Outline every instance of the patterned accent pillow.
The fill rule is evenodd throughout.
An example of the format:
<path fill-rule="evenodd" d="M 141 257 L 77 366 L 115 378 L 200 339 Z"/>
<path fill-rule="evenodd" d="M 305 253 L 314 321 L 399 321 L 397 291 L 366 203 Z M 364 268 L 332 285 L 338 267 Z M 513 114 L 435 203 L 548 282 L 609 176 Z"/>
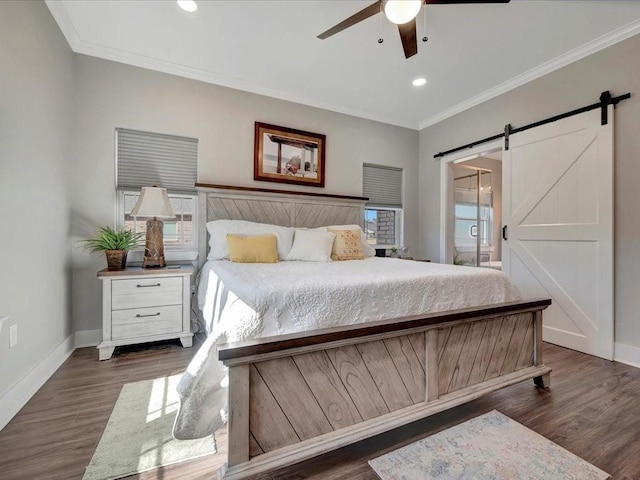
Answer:
<path fill-rule="evenodd" d="M 328 232 L 334 233 L 336 237 L 334 241 L 331 255 L 331 259 L 335 261 L 348 260 L 362 260 L 364 257 L 360 243 L 360 229 L 354 229 L 344 230 L 327 228 Z"/>
<path fill-rule="evenodd" d="M 349 225 L 330 225 L 326 227 L 320 227 L 315 230 L 320 229 L 347 230 L 356 229 L 360 231 L 360 245 L 362 252 L 365 257 L 371 257 L 375 256 L 376 252 L 374 248 L 370 246 L 360 226 L 355 224 Z"/>

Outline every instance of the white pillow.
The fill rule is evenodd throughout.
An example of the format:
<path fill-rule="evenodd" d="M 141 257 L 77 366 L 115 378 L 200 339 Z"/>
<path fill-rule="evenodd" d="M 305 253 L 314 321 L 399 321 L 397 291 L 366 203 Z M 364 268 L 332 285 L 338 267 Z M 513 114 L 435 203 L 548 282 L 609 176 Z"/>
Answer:
<path fill-rule="evenodd" d="M 304 261 L 327 262 L 332 261 L 331 258 L 332 247 L 336 234 L 331 232 L 318 230 L 296 229 L 294 237 L 293 245 L 285 260 L 290 261 Z"/>
<path fill-rule="evenodd" d="M 319 227 L 319 229 L 325 229 L 330 228 L 334 230 L 345 230 L 360 229 L 361 233 L 360 238 L 360 244 L 362 253 L 366 257 L 371 257 L 375 256 L 376 252 L 374 248 L 369 245 L 366 239 L 366 236 L 359 225 L 351 224 L 353 225 L 333 225 L 326 227 Z"/>
<path fill-rule="evenodd" d="M 214 260 L 229 259 L 229 252 L 227 240 L 227 234 L 233 234 L 250 236 L 270 234 L 275 234 L 277 241 L 277 249 L 279 258 L 284 259 L 291 249 L 293 242 L 294 228 L 258 223 L 240 220 L 216 220 L 207 223 L 207 229 L 210 235 L 209 244 L 210 248 L 207 260 Z"/>

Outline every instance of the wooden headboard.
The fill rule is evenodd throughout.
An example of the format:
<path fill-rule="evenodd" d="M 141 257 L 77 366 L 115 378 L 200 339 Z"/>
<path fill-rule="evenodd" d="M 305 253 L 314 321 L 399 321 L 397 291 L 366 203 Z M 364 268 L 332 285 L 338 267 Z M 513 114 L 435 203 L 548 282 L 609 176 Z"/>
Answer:
<path fill-rule="evenodd" d="M 199 232 L 198 237 L 199 263 L 200 267 L 205 263 L 208 250 L 208 235 L 206 229 L 206 222 L 222 219 L 243 220 L 284 226 L 314 228 L 319 226 L 356 224 L 362 226 L 364 221 L 364 207 L 368 198 L 317 193 L 307 193 L 243 187 L 237 187 L 203 184 L 197 183 L 198 197 Z"/>

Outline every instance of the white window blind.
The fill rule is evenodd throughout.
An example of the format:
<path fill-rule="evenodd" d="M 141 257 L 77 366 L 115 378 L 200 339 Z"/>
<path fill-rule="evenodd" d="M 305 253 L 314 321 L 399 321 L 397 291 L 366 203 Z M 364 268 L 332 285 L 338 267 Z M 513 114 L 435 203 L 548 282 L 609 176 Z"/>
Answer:
<path fill-rule="evenodd" d="M 368 198 L 367 207 L 402 208 L 402 176 L 403 170 L 399 168 L 368 164 L 363 164 L 363 196 Z"/>
<path fill-rule="evenodd" d="M 117 156 L 117 189 L 138 189 L 144 186 L 160 186 L 171 192 L 179 192 L 190 193 L 195 191 L 195 184 L 197 176 L 197 153 L 198 139 L 116 128 Z"/>

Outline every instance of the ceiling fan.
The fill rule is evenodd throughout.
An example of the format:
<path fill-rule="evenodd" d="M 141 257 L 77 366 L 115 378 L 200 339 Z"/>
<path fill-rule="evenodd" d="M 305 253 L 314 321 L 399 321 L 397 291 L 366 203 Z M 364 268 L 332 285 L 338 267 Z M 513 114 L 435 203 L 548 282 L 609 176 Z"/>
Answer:
<path fill-rule="evenodd" d="M 416 18 L 423 4 L 435 5 L 436 4 L 472 4 L 495 3 L 509 3 L 511 0 L 377 0 L 376 2 L 358 12 L 326 31 L 316 37 L 320 39 L 325 39 L 334 35 L 376 14 L 383 12 L 392 23 L 397 24 L 406 58 L 409 58 L 417 53 Z M 427 41 L 427 37 L 423 37 L 423 41 Z M 378 43 L 383 43 L 381 38 Z"/>

